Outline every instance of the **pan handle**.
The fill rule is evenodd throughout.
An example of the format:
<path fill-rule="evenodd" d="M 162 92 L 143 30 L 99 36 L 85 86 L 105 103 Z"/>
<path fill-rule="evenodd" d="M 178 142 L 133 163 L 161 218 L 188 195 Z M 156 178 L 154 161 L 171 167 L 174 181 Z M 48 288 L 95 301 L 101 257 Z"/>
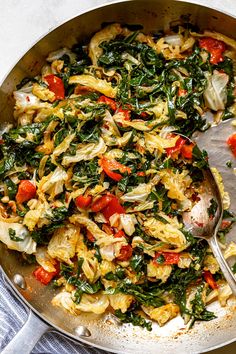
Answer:
<path fill-rule="evenodd" d="M 20 352 L 24 352 L 24 354 L 30 354 L 36 344 L 43 334 L 48 331 L 50 327 L 40 319 L 31 311 L 29 313 L 28 319 L 20 330 L 3 350 L 0 354 L 15 354 Z"/>

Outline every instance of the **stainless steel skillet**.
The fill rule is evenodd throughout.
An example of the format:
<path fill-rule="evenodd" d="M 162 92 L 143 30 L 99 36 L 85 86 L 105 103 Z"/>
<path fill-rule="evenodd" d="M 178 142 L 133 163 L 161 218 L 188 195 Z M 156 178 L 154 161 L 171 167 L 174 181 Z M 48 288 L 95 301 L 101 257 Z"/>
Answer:
<path fill-rule="evenodd" d="M 198 353 L 203 352 L 236 340 L 236 334 L 235 330 L 236 324 L 235 303 L 225 309 L 220 308 L 216 305 L 212 305 L 219 318 L 209 323 L 197 323 L 189 333 L 185 332 L 182 320 L 179 317 L 160 329 L 156 324 L 152 333 L 127 325 L 121 327 L 111 323 L 106 317 L 99 318 L 94 315 L 85 314 L 75 318 L 61 310 L 52 307 L 50 301 L 54 294 L 54 290 L 49 287 L 42 286 L 31 276 L 33 267 L 22 265 L 17 254 L 6 249 L 4 245 L 0 245 L 0 264 L 13 290 L 33 310 L 29 319 L 27 325 L 15 340 L 12 352 L 17 353 L 14 348 L 21 348 L 24 344 L 24 353 L 28 353 L 34 344 L 31 340 L 34 332 L 34 340 L 38 339 L 44 331 L 48 329 L 48 324 L 62 333 L 82 342 L 117 353 Z M 95 32 L 100 29 L 102 22 L 117 22 L 133 24 L 143 24 L 145 32 L 157 31 L 164 28 L 168 28 L 169 24 L 177 24 L 185 21 L 189 21 L 203 29 L 214 29 L 227 35 L 232 36 L 236 27 L 236 19 L 211 9 L 191 4 L 166 0 L 139 0 L 133 0 L 126 2 L 117 2 L 94 10 L 77 17 L 59 27 L 47 35 L 28 51 L 13 69 L 5 80 L 1 87 L 0 94 L 1 122 L 12 120 L 13 101 L 11 94 L 18 82 L 25 76 L 32 76 L 38 73 L 48 53 L 62 46 L 70 46 L 77 41 L 85 41 Z M 14 282 L 16 274 L 23 275 L 27 285 L 25 290 L 18 287 Z M 78 328 L 82 325 L 86 326 L 92 335 L 86 338 L 78 336 Z M 234 184 L 230 188 L 233 196 L 236 196 Z M 236 211 L 236 205 L 232 197 L 233 207 Z M 40 316 L 45 322 L 37 322 Z M 212 149 L 210 143 L 207 141 L 208 149 Z M 38 314 L 35 318 L 32 313 Z M 217 135 L 222 135 L 218 130 Z"/>

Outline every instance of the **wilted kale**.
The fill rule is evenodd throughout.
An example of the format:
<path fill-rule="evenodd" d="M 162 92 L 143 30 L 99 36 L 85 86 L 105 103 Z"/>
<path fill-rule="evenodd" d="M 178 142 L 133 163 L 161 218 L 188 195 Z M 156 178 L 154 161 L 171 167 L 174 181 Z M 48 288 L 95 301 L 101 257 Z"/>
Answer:
<path fill-rule="evenodd" d="M 15 198 L 17 191 L 17 186 L 10 178 L 6 178 L 5 181 L 4 181 L 7 187 L 7 191 L 9 199 L 13 200 Z"/>
<path fill-rule="evenodd" d="M 68 81 L 70 76 L 83 74 L 84 71 L 87 66 L 91 64 L 91 60 L 87 54 L 86 49 L 83 45 L 79 44 L 75 44 L 72 48 L 72 52 L 76 55 L 76 59 L 75 60 L 71 62 L 70 57 L 66 54 L 61 57 L 61 58 L 64 62 L 63 68 L 60 73 L 59 75 L 62 80 L 63 81 L 66 92 L 66 96 L 71 94 L 72 93 L 74 89 L 73 85 L 69 85 Z"/>
<path fill-rule="evenodd" d="M 204 150 L 201 151 L 198 147 L 199 146 L 195 145 L 192 152 L 194 158 L 194 162 L 193 165 L 199 169 L 209 168 L 208 167 L 208 155 L 206 151 Z"/>
<path fill-rule="evenodd" d="M 9 231 L 9 236 L 11 240 L 16 242 L 23 241 L 23 238 L 21 238 L 17 236 L 16 235 L 16 231 L 14 229 L 10 228 L 9 227 L 8 233 Z"/>
<path fill-rule="evenodd" d="M 193 322 L 196 320 L 210 321 L 216 317 L 213 312 L 206 310 L 206 306 L 204 303 L 203 298 L 204 284 L 202 284 L 198 286 L 194 299 L 191 302 L 192 308 L 190 312 L 190 315 L 192 319 L 192 321 L 191 325 L 193 325 Z"/>
<path fill-rule="evenodd" d="M 119 293 L 119 292 L 130 295 L 133 295 L 136 301 L 140 304 L 142 304 L 148 306 L 159 307 L 165 304 L 165 302 L 162 298 L 161 295 L 163 294 L 163 290 L 160 289 L 157 285 L 153 286 L 152 284 L 148 282 L 139 285 L 133 284 L 129 279 L 125 279 L 121 281 L 120 281 L 117 286 L 116 288 L 107 288 L 106 293 L 110 294 Z"/>
<path fill-rule="evenodd" d="M 64 205 L 63 207 L 59 207 L 51 210 L 51 214 L 47 215 L 47 218 L 51 220 L 51 222 L 55 222 L 60 223 L 65 220 L 68 216 L 70 211 Z"/>
<path fill-rule="evenodd" d="M 186 292 L 187 288 L 197 280 L 201 274 L 201 272 L 194 269 L 193 268 L 185 269 L 176 268 L 172 273 L 167 282 L 163 286 L 162 284 L 163 291 L 164 289 L 167 291 L 171 294 L 173 294 L 174 300 L 175 303 L 179 305 L 180 309 L 182 315 L 186 313 L 188 313 L 188 311 L 186 307 Z"/>
<path fill-rule="evenodd" d="M 231 229 L 233 225 L 236 221 L 236 216 L 231 212 L 227 210 L 224 210 L 223 213 L 223 221 L 225 221 L 229 223 L 224 226 L 222 228 L 222 226 L 220 227 L 218 232 L 217 235 L 219 238 L 220 242 L 224 244 L 226 241 L 225 237 L 226 235 Z"/>
<path fill-rule="evenodd" d="M 151 200 L 155 200 L 162 203 L 162 211 L 166 214 L 175 214 L 175 212 L 172 208 L 171 206 L 173 202 L 173 200 L 168 197 L 168 190 L 162 185 L 158 185 L 157 187 L 152 189 L 152 191 L 150 195 Z"/>
<path fill-rule="evenodd" d="M 206 70 L 211 71 L 211 67 L 209 61 L 204 62 L 200 54 L 200 49 L 196 47 L 191 55 L 180 61 L 175 59 L 166 61 L 162 55 L 157 53 L 146 44 L 135 41 L 136 34 L 133 34 L 131 38 L 122 38 L 100 44 L 104 54 L 99 58 L 99 64 L 107 68 L 115 68 L 120 74 L 122 78 L 118 90 L 118 98 L 123 104 L 128 103 L 134 106 L 137 112 L 142 111 L 141 106 L 144 99 L 146 99 L 146 108 L 151 107 L 153 102 L 159 97 L 167 101 L 168 109 L 169 122 L 163 122 L 162 124 L 168 123 L 175 126 L 178 131 L 190 136 L 196 129 L 200 130 L 204 129 L 206 123 L 195 107 L 203 104 L 203 93 L 207 84 L 207 80 L 204 74 Z M 172 84 L 180 79 L 176 71 L 182 68 L 188 71 L 189 75 L 181 80 L 182 89 L 186 91 L 186 95 L 178 95 L 177 88 Z M 177 109 L 187 114 L 187 119 L 176 120 Z M 128 66 L 124 63 L 130 62 Z"/>
<path fill-rule="evenodd" d="M 10 151 L 9 149 L 2 148 L 1 150 L 3 158 L 0 161 L 0 177 L 2 178 L 6 172 L 10 170 L 14 165 L 16 159 L 16 155 L 14 151 Z"/>
<path fill-rule="evenodd" d="M 115 273 L 111 272 L 109 272 L 105 275 L 105 279 L 110 280 L 118 281 L 125 278 L 125 272 L 124 268 L 120 267 L 117 267 L 115 271 Z"/>
<path fill-rule="evenodd" d="M 72 275 L 74 270 L 74 267 L 67 264 L 61 263 L 60 264 L 60 275 L 64 277 L 67 281 Z"/>
<path fill-rule="evenodd" d="M 45 245 L 49 243 L 51 237 L 55 230 L 60 228 L 64 226 L 64 224 L 62 223 L 56 223 L 48 225 L 41 227 L 43 228 L 37 228 L 31 232 L 31 236 L 34 241 L 37 242 L 38 245 Z"/>
<path fill-rule="evenodd" d="M 146 263 L 143 254 L 134 254 L 130 260 L 130 266 L 134 272 L 136 272 L 138 274 L 142 273 L 146 274 Z"/>
<path fill-rule="evenodd" d="M 99 183 L 98 182 L 100 178 L 98 171 L 99 166 L 98 165 L 98 159 L 94 159 L 90 161 L 84 161 L 77 163 L 74 169 L 74 171 L 73 180 L 78 183 L 79 186 L 84 186 L 85 184 L 93 186 L 94 186 Z"/>
<path fill-rule="evenodd" d="M 88 120 L 83 126 L 76 134 L 79 139 L 79 142 L 84 142 L 82 143 L 88 142 L 86 143 L 92 142 L 96 142 L 98 141 L 101 134 L 100 128 L 101 122 L 95 122 L 95 121 L 91 119 L 92 120 Z"/>
<path fill-rule="evenodd" d="M 74 294 L 75 301 L 78 305 L 80 303 L 82 295 L 85 293 L 88 294 L 94 294 L 96 293 L 103 288 L 102 284 L 99 279 L 97 282 L 96 282 L 92 284 L 80 279 L 76 276 L 73 276 L 68 279 L 68 283 L 74 285 L 76 288 L 76 290 Z"/>
<path fill-rule="evenodd" d="M 6 172 L 13 168 L 14 165 L 21 166 L 26 163 L 33 167 L 38 167 L 40 160 L 44 154 L 40 153 L 36 153 L 34 149 L 38 145 L 43 141 L 43 134 L 47 127 L 50 122 L 59 118 L 53 116 L 49 116 L 44 122 L 40 123 L 34 123 L 16 128 L 10 129 L 9 132 L 3 134 L 3 138 L 4 144 L 0 145 L 1 154 L 0 167 L 0 176 L 3 177 Z"/>
<path fill-rule="evenodd" d="M 152 322 L 150 321 L 146 321 L 145 318 L 132 311 L 128 311 L 124 313 L 121 312 L 121 310 L 116 310 L 115 313 L 115 315 L 121 322 L 126 323 L 131 323 L 135 326 L 139 326 L 143 328 L 145 328 L 149 331 L 153 330 L 152 329 Z"/>
<path fill-rule="evenodd" d="M 216 212 L 218 208 L 218 204 L 215 200 L 215 199 L 212 198 L 210 201 L 210 205 L 207 209 L 208 214 L 210 218 L 214 217 Z"/>

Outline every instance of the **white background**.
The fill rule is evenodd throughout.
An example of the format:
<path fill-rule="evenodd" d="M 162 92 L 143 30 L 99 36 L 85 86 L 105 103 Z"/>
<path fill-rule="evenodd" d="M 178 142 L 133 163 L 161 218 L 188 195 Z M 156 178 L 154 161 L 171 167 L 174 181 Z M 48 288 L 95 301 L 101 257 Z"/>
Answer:
<path fill-rule="evenodd" d="M 14 65 L 20 58 L 37 40 L 59 24 L 91 8 L 101 4 L 112 2 L 111 0 L 0 0 L 0 84 Z M 230 13 L 236 17 L 236 0 L 189 0 L 189 2 L 200 4 L 215 8 Z M 223 348 L 210 352 L 213 354 L 236 354 L 236 343 Z"/>
<path fill-rule="evenodd" d="M 0 0 L 0 83 L 6 74 L 31 45 L 53 28 L 68 19 L 73 17 L 94 6 L 111 2 L 111 0 Z M 189 0 L 189 2 L 206 5 L 232 13 L 236 14 L 236 0 Z"/>

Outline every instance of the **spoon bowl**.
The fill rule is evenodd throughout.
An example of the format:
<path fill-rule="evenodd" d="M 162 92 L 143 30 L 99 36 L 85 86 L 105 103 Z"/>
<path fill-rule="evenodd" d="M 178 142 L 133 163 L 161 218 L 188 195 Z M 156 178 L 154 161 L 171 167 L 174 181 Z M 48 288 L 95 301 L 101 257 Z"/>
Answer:
<path fill-rule="evenodd" d="M 222 252 L 217 240 L 217 233 L 222 221 L 223 213 L 223 203 L 219 187 L 211 170 L 209 164 L 204 168 L 203 175 L 204 179 L 200 187 L 200 191 L 198 195 L 199 199 L 195 204 L 190 211 L 185 211 L 183 214 L 183 221 L 185 228 L 193 234 L 193 236 L 206 240 L 211 248 L 224 276 L 228 283 L 234 295 L 236 295 L 236 279 L 230 267 L 223 256 Z M 191 143 L 196 144 L 187 137 L 183 135 L 182 136 Z"/>
<path fill-rule="evenodd" d="M 219 227 L 221 223 L 222 219 L 223 211 L 223 205 L 221 196 L 219 188 L 211 171 L 208 167 L 203 173 L 204 179 L 202 183 L 200 188 L 199 201 L 195 204 L 191 210 L 183 214 L 183 220 L 186 228 L 196 237 L 207 239 L 210 239 L 215 232 Z"/>

